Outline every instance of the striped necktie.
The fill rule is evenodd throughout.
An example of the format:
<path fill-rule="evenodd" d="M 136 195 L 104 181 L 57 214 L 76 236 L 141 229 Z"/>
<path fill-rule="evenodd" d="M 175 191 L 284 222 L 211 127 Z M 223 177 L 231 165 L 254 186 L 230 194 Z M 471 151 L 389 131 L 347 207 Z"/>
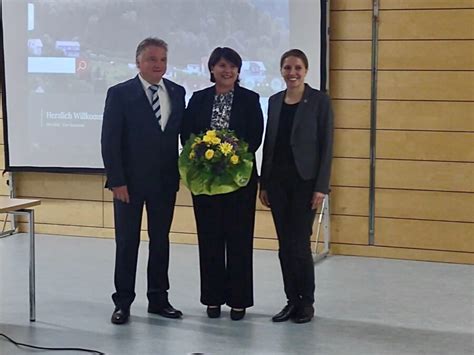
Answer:
<path fill-rule="evenodd" d="M 152 93 L 152 108 L 157 119 L 160 124 L 161 116 L 161 111 L 158 92 L 159 88 L 159 87 L 158 83 L 157 85 L 151 85 L 149 88 L 149 89 Z"/>

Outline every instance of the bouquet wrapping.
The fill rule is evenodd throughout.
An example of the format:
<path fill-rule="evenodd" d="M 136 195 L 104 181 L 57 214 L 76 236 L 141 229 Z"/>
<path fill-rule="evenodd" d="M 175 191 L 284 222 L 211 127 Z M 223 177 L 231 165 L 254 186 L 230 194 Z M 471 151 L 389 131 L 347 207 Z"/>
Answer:
<path fill-rule="evenodd" d="M 248 144 L 244 141 L 238 138 L 232 130 L 209 130 L 205 133 L 202 133 L 198 135 L 192 134 L 184 146 L 179 158 L 179 170 L 182 181 L 194 195 L 213 195 L 229 193 L 247 185 L 251 177 L 253 165 L 253 154 L 248 151 Z"/>

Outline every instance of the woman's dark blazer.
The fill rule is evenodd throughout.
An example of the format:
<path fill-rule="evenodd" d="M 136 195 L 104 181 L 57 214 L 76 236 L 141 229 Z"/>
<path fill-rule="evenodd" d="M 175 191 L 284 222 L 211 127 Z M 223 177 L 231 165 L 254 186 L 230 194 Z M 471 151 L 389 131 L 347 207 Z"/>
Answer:
<path fill-rule="evenodd" d="M 234 131 L 238 138 L 245 140 L 249 145 L 249 151 L 253 153 L 258 149 L 262 141 L 263 129 L 263 115 L 260 104 L 258 94 L 250 90 L 235 85 L 232 107 L 229 125 L 229 129 Z M 192 133 L 198 134 L 210 129 L 213 104 L 216 91 L 215 86 L 211 86 L 202 90 L 194 92 L 185 111 L 181 135 L 181 141 L 183 146 Z"/>
<path fill-rule="evenodd" d="M 315 179 L 314 192 L 329 193 L 329 182 L 331 170 L 333 135 L 333 117 L 329 96 L 305 84 L 304 94 L 299 104 L 294 118 L 290 141 L 291 146 L 297 171 L 303 180 Z M 274 160 L 274 151 L 277 135 L 281 110 L 286 91 L 282 91 L 269 98 L 267 126 L 264 145 L 262 169 L 260 182 L 262 190 L 265 190 L 269 180 Z"/>

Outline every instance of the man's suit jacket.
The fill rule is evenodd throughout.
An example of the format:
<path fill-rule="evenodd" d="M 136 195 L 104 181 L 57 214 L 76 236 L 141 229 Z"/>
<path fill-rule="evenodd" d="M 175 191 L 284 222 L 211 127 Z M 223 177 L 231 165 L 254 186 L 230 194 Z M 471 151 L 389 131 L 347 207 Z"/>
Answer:
<path fill-rule="evenodd" d="M 304 94 L 298 106 L 294 119 L 290 139 L 290 143 L 297 171 L 303 180 L 316 179 L 314 192 L 329 193 L 329 182 L 331 170 L 333 135 L 333 119 L 330 100 L 327 95 L 305 84 Z M 265 189 L 271 175 L 272 165 L 274 161 L 274 151 L 278 130 L 280 115 L 285 94 L 285 90 L 269 97 L 268 116 L 264 146 L 261 179 L 261 188 Z"/>
<path fill-rule="evenodd" d="M 164 131 L 162 131 L 138 76 L 134 78 L 109 88 L 105 104 L 102 131 L 102 154 L 107 177 L 106 187 L 111 188 L 126 185 L 130 193 L 136 192 L 155 191 L 163 189 L 177 191 L 179 186 L 179 176 L 177 163 L 178 157 L 178 135 L 181 127 L 185 104 L 184 100 L 185 92 L 184 88 L 166 79 L 163 80 L 170 99 L 171 113 Z"/>
<path fill-rule="evenodd" d="M 231 114 L 229 124 L 229 129 L 234 131 L 238 138 L 245 140 L 249 145 L 249 151 L 255 153 L 262 141 L 263 129 L 263 114 L 260 106 L 258 94 L 250 90 L 235 85 Z M 188 139 L 191 133 L 198 134 L 210 129 L 212 112 L 214 97 L 216 93 L 215 86 L 212 86 L 205 89 L 195 92 L 191 98 L 186 109 L 183 121 L 183 127 L 181 137 L 181 141 L 183 146 Z"/>

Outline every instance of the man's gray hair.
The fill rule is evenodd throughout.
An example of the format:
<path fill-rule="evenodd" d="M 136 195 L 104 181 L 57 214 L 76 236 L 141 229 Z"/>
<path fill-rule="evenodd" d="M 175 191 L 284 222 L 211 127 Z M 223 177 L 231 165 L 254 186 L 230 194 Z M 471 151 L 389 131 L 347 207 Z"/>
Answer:
<path fill-rule="evenodd" d="M 143 51 L 147 48 L 151 46 L 161 47 L 167 51 L 168 49 L 168 45 L 164 40 L 154 37 L 148 37 L 141 41 L 138 45 L 136 51 L 136 61 L 138 61 L 138 58 Z"/>

